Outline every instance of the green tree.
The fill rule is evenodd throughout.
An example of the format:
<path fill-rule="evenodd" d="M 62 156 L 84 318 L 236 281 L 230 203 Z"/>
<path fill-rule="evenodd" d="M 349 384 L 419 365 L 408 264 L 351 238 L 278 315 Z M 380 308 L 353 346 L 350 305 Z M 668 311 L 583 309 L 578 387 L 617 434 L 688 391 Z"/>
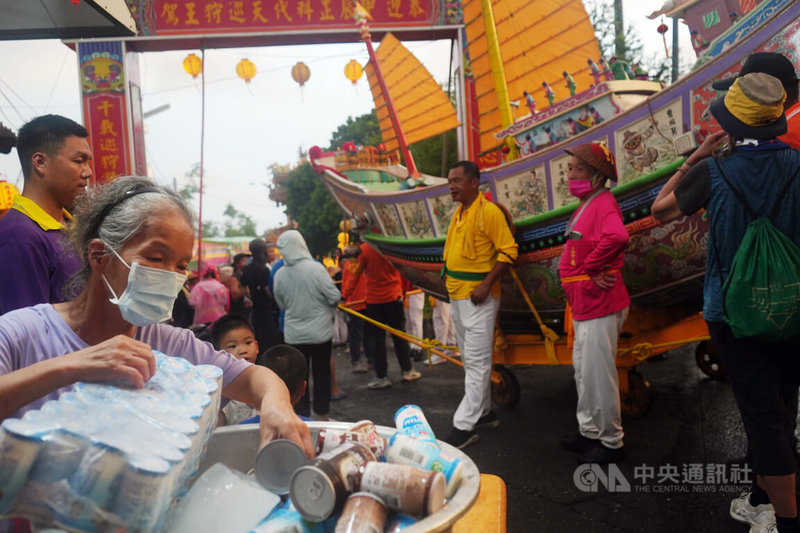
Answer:
<path fill-rule="evenodd" d="M 613 0 L 590 0 L 585 3 L 589 15 L 590 21 L 594 28 L 601 55 L 607 59 L 615 55 L 622 60 L 627 62 L 631 67 L 637 63 L 647 72 L 651 80 L 664 82 L 668 82 L 671 65 L 670 60 L 659 54 L 653 54 L 645 56 L 643 43 L 639 34 L 632 25 L 626 24 L 624 33 L 618 33 L 615 27 L 615 12 Z"/>
<path fill-rule="evenodd" d="M 303 232 L 310 252 L 314 256 L 325 255 L 333 251 L 337 245 L 336 236 L 339 231 L 338 225 L 343 215 L 341 208 L 337 205 L 328 191 L 319 175 L 315 173 L 310 163 L 304 162 L 288 173 L 286 208 L 287 215 L 296 221 L 299 229 Z"/>
<path fill-rule="evenodd" d="M 330 144 L 327 150 L 334 150 L 338 149 L 346 142 L 350 141 L 358 145 L 376 146 L 382 142 L 376 111 L 373 109 L 371 113 L 365 114 L 355 118 L 349 116 L 346 123 L 339 126 L 336 131 L 332 133 Z"/>
<path fill-rule="evenodd" d="M 410 146 L 411 151 L 418 168 L 420 172 L 434 176 L 446 176 L 449 169 L 457 160 L 457 141 L 456 130 L 454 129 L 439 135 L 418 142 Z M 445 135 L 447 138 L 447 153 L 443 168 L 443 158 L 445 139 Z"/>
<path fill-rule="evenodd" d="M 225 219 L 224 226 L 224 233 L 225 237 L 242 236 L 254 236 L 258 235 L 255 223 L 252 218 L 244 213 L 237 210 L 232 203 L 228 203 L 224 212 Z"/>

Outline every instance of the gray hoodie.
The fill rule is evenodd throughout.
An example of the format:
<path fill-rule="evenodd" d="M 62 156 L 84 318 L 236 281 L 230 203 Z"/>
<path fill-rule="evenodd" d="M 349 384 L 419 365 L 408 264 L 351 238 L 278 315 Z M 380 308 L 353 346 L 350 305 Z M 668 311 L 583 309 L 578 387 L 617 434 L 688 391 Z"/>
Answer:
<path fill-rule="evenodd" d="M 324 266 L 313 259 L 301 234 L 295 230 L 290 230 L 283 233 L 277 240 L 277 246 L 284 259 L 284 264 L 275 275 L 273 293 L 278 306 L 285 310 L 284 327 L 285 341 L 290 344 L 318 344 L 332 340 L 335 309 L 341 299 L 341 295 Z"/>

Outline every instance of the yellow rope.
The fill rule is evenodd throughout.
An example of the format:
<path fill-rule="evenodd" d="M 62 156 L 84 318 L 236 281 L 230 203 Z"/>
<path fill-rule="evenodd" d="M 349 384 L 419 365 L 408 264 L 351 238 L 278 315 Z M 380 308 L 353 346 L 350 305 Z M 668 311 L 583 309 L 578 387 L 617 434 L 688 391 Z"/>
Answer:
<path fill-rule="evenodd" d="M 427 355 L 429 365 L 432 366 L 431 355 L 432 350 L 438 355 L 452 362 L 460 364 L 461 362 L 438 349 L 439 348 L 452 351 L 458 351 L 458 347 L 443 344 L 436 339 L 420 338 L 377 321 L 342 304 L 338 306 L 343 312 L 349 313 L 366 321 L 394 335 L 423 348 Z"/>
<path fill-rule="evenodd" d="M 544 338 L 546 355 L 550 364 L 555 365 L 559 364 L 555 351 L 555 342 L 559 339 L 559 335 L 550 328 L 544 324 L 526 290 L 515 269 L 511 266 L 509 270 L 522 295 L 535 317 Z"/>
<path fill-rule="evenodd" d="M 710 340 L 710 336 L 700 336 L 702 337 L 697 337 L 658 344 L 654 345 L 650 343 L 639 343 L 630 348 L 618 350 L 617 356 L 619 357 L 631 353 L 637 360 L 642 361 L 647 359 L 653 355 L 653 350 L 667 347 L 680 346 L 694 342 L 697 342 Z"/>

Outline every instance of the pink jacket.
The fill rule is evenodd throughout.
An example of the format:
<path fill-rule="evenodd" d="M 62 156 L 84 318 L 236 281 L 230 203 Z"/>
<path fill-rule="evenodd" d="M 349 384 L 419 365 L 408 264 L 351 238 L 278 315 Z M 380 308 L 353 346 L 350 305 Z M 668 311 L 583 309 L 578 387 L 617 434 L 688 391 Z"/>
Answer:
<path fill-rule="evenodd" d="M 581 239 L 568 239 L 560 261 L 559 271 L 567 298 L 571 306 L 574 320 L 587 320 L 604 316 L 620 311 L 630 305 L 630 298 L 621 276 L 621 272 L 617 274 L 619 280 L 609 289 L 602 289 L 591 280 L 564 282 L 564 278 L 583 275 L 594 276 L 604 271 L 621 270 L 624 264 L 624 252 L 628 245 L 629 236 L 623 224 L 621 211 L 613 195 L 607 191 L 600 194 L 590 202 L 572 229 L 581 234 Z"/>
<path fill-rule="evenodd" d="M 192 289 L 189 296 L 189 304 L 195 309 L 194 324 L 203 324 L 212 323 L 225 314 L 229 308 L 229 290 L 220 282 L 215 279 L 207 279 L 197 283 Z"/>

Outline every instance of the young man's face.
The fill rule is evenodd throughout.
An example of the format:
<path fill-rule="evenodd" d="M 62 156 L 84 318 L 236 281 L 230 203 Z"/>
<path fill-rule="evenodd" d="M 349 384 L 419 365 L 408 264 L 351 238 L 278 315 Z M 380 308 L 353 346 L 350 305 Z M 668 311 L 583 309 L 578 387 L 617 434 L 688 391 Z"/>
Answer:
<path fill-rule="evenodd" d="M 219 348 L 228 352 L 238 358 L 244 359 L 251 363 L 255 363 L 259 352 L 258 345 L 253 333 L 249 328 L 241 327 L 229 331 L 222 337 Z"/>
<path fill-rule="evenodd" d="M 91 163 L 92 153 L 86 138 L 75 136 L 70 136 L 65 138 L 62 145 L 55 154 L 49 155 L 43 152 L 36 152 L 33 157 L 33 162 L 37 169 L 44 179 L 44 185 L 52 196 L 63 206 L 69 206 L 73 204 L 77 196 L 83 192 L 87 186 L 92 175 Z"/>

